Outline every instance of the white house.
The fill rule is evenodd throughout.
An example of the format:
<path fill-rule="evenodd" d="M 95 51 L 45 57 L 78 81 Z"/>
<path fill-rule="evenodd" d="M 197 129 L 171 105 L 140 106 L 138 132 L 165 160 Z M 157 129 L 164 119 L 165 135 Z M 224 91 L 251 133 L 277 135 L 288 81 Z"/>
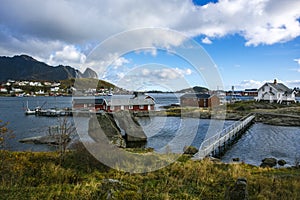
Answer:
<path fill-rule="evenodd" d="M 5 88 L 0 87 L 0 92 L 3 93 L 7 93 L 9 91 Z"/>
<path fill-rule="evenodd" d="M 19 88 L 12 88 L 12 92 L 19 93 L 23 92 L 23 90 Z"/>
<path fill-rule="evenodd" d="M 266 83 L 258 89 L 258 95 L 256 99 L 258 101 L 266 101 L 279 103 L 286 102 L 296 102 L 295 96 L 296 92 L 296 91 L 289 88 L 283 84 L 281 83 L 277 83 L 277 82 L 276 78 L 273 83 Z"/>
<path fill-rule="evenodd" d="M 46 93 L 42 90 L 38 90 L 40 91 L 35 92 L 35 94 L 40 95 L 44 95 Z"/>
<path fill-rule="evenodd" d="M 58 92 L 59 91 L 59 87 L 54 87 L 49 89 L 51 90 L 49 91 L 54 92 Z"/>

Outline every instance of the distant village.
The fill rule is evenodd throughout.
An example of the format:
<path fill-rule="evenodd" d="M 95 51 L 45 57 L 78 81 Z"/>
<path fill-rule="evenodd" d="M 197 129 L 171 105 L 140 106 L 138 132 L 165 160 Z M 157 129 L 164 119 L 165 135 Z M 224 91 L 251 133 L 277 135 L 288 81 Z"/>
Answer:
<path fill-rule="evenodd" d="M 272 103 L 287 104 L 300 102 L 296 97 L 300 95 L 299 88 L 290 89 L 282 83 L 278 83 L 276 79 L 274 82 L 263 84 L 260 88 L 256 89 L 234 90 L 234 86 L 230 91 L 210 91 L 207 89 L 202 92 L 191 90 L 187 90 L 180 98 L 180 106 L 184 106 L 208 108 L 215 107 L 225 103 L 232 103 L 238 101 L 247 100 L 264 101 Z M 114 94 L 132 94 L 132 92 L 126 91 L 117 87 L 113 88 L 111 87 L 97 86 L 97 88 L 80 89 L 74 88 L 74 81 L 63 81 L 59 82 L 41 81 L 22 81 L 8 80 L 0 85 L 0 95 L 5 96 L 16 96 L 20 97 L 33 96 L 71 96 L 74 91 L 81 96 L 111 96 Z M 107 110 L 111 111 L 116 110 L 122 110 L 126 108 L 136 110 L 154 110 L 154 99 L 149 100 L 149 96 L 144 96 L 141 98 L 133 98 L 129 100 L 122 98 L 119 100 L 114 99 L 115 102 L 118 102 L 118 105 L 114 105 L 108 98 L 100 100 L 95 104 L 98 106 L 93 105 L 94 109 Z M 77 99 L 77 106 L 84 108 L 88 107 L 85 99 Z M 136 105 L 139 109 L 135 109 Z"/>
<path fill-rule="evenodd" d="M 62 81 L 53 82 L 47 81 L 31 81 L 23 80 L 19 81 L 13 80 L 7 80 L 7 81 L 1 84 L 0 87 L 0 96 L 15 96 L 19 97 L 40 96 L 70 96 L 76 89 L 73 84 L 74 84 L 74 81 L 68 81 L 70 82 Z M 106 87 L 102 87 L 98 88 L 90 88 L 84 91 L 82 91 L 82 94 L 89 95 L 108 95 L 112 92 L 113 88 L 109 87 L 105 88 Z"/>
<path fill-rule="evenodd" d="M 1 84 L 0 89 L 0 91 L 1 95 L 20 96 L 33 96 L 40 95 L 38 96 L 47 95 L 53 95 L 68 94 L 70 90 L 67 90 L 61 87 L 61 83 L 59 82 L 52 82 L 44 81 L 46 82 L 34 81 L 21 81 L 9 80 L 5 83 Z"/>

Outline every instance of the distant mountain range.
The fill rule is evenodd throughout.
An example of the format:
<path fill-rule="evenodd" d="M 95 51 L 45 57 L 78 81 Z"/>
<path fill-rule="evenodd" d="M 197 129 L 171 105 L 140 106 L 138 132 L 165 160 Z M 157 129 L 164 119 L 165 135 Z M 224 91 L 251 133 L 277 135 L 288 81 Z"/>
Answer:
<path fill-rule="evenodd" d="M 16 55 L 18 56 L 10 57 L 0 56 L 0 82 L 7 81 L 8 79 L 19 80 L 35 80 L 56 81 L 63 80 L 71 78 L 94 78 L 98 79 L 97 73 L 88 67 L 83 74 L 80 71 L 69 66 L 65 66 L 61 65 L 57 66 L 51 66 L 45 63 L 38 61 L 31 57 L 27 55 Z"/>
<path fill-rule="evenodd" d="M 179 91 L 176 92 L 180 93 L 205 93 L 209 92 L 209 89 L 204 87 L 198 86 L 196 86 L 192 88 L 183 89 Z"/>

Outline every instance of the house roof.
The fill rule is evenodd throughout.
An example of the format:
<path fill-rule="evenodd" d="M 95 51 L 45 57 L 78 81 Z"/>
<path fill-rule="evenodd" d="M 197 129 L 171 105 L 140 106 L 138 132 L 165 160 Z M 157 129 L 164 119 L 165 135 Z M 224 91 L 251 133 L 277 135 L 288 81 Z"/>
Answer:
<path fill-rule="evenodd" d="M 213 95 L 202 93 L 187 93 L 189 94 L 185 94 L 180 97 L 181 98 L 191 98 L 204 99 L 208 99 L 212 97 Z"/>
<path fill-rule="evenodd" d="M 91 98 L 83 97 L 75 97 L 77 98 L 73 98 L 73 102 L 77 104 L 104 104 L 105 99 L 103 98 L 98 98 L 92 97 L 94 98 L 90 97 Z"/>
<path fill-rule="evenodd" d="M 266 83 L 260 88 L 259 89 L 259 90 L 265 86 L 266 85 L 268 85 L 273 88 L 280 92 L 292 93 L 294 91 L 283 84 L 281 83 L 275 83 L 277 84 L 273 83 Z"/>
<path fill-rule="evenodd" d="M 101 105 L 105 104 L 109 106 L 118 106 L 141 105 L 153 105 L 155 104 L 154 100 L 151 96 L 141 95 L 137 96 L 120 95 L 116 95 L 116 96 L 96 97 L 77 97 L 73 99 L 73 102 L 77 104 L 96 104 Z"/>
<path fill-rule="evenodd" d="M 154 105 L 154 101 L 152 99 L 138 98 L 131 98 L 127 99 L 123 98 L 112 98 L 109 100 L 107 100 L 107 105 L 112 106 L 120 106 L 124 105 L 122 106 L 137 105 Z"/>

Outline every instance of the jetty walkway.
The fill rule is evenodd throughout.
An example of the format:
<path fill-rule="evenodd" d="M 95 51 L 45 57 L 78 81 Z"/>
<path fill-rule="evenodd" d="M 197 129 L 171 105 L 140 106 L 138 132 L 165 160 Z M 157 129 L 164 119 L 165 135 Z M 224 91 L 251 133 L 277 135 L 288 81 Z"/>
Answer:
<path fill-rule="evenodd" d="M 246 116 L 240 120 L 231 125 L 231 126 L 227 127 L 215 135 L 203 141 L 200 147 L 198 153 L 194 154 L 194 159 L 202 159 L 209 156 L 217 157 L 221 157 L 234 141 L 241 137 L 242 134 L 252 125 L 256 115 L 251 113 Z"/>

